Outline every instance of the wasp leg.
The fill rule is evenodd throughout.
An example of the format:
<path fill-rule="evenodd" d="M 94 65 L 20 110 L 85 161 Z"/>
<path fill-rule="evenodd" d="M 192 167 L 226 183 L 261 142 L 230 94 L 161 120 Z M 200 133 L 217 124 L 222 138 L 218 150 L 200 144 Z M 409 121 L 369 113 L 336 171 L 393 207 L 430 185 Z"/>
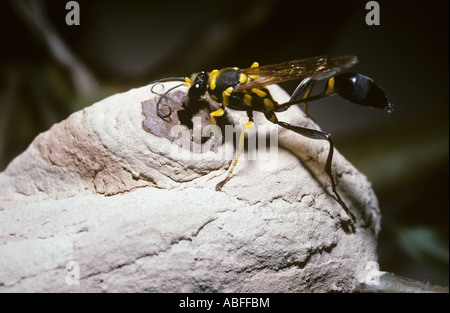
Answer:
<path fill-rule="evenodd" d="M 309 98 L 311 94 L 311 92 L 314 86 L 315 82 L 316 81 L 311 78 L 304 78 L 297 87 L 292 94 L 290 99 L 289 102 L 296 100 L 305 99 Z M 308 102 L 301 102 L 300 104 L 302 105 L 304 113 L 308 115 L 307 110 L 308 106 Z M 288 106 L 284 108 L 285 111 L 288 107 Z"/>
<path fill-rule="evenodd" d="M 217 127 L 217 123 L 214 117 L 220 117 L 224 115 L 225 113 L 224 109 L 223 108 L 219 108 L 219 109 L 210 113 L 210 119 L 213 126 L 214 124 L 214 136 L 215 140 L 219 140 L 218 135 Z"/>
<path fill-rule="evenodd" d="M 315 101 L 316 100 L 321 99 L 327 96 L 328 95 L 318 95 L 305 98 L 307 97 L 302 97 L 302 98 L 289 101 L 278 105 L 278 107 L 274 109 L 274 112 L 282 112 L 286 110 L 290 107 L 295 104 L 302 104 L 304 109 L 305 114 L 306 113 L 304 104 L 306 104 L 311 101 Z"/>
<path fill-rule="evenodd" d="M 239 143 L 238 152 L 235 160 L 232 165 L 226 178 L 222 181 L 218 183 L 215 187 L 216 191 L 221 191 L 220 190 L 223 186 L 231 177 L 233 171 L 238 161 L 244 146 L 244 141 L 245 133 L 246 129 L 251 129 L 255 126 L 254 125 L 253 121 L 249 121 L 249 122 L 243 125 L 243 128 L 240 136 Z"/>
<path fill-rule="evenodd" d="M 219 109 L 210 113 L 210 115 L 211 123 L 216 126 L 217 125 L 216 121 L 214 117 L 218 117 L 223 116 L 225 112 L 223 108 L 219 108 Z"/>
<path fill-rule="evenodd" d="M 253 112 L 250 108 L 250 110 L 247 110 L 247 115 L 249 119 L 249 122 L 253 122 Z"/>
<path fill-rule="evenodd" d="M 329 144 L 329 150 L 326 162 L 325 169 L 326 174 L 329 176 L 331 183 L 332 189 L 337 201 L 351 218 L 356 223 L 356 219 L 354 215 L 348 208 L 342 199 L 337 191 L 336 187 L 337 185 L 332 174 L 332 161 L 334 149 L 333 141 L 331 135 L 320 131 L 315 130 L 292 125 L 278 120 L 276 116 L 273 112 L 266 112 L 265 114 L 267 119 L 272 122 L 303 136 L 313 139 L 322 140 L 327 140 Z"/>

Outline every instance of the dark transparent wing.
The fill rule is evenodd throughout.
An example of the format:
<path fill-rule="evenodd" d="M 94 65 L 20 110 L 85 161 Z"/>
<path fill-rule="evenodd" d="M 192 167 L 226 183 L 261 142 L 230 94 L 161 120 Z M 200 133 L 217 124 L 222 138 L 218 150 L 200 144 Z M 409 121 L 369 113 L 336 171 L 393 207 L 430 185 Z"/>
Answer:
<path fill-rule="evenodd" d="M 247 75 L 253 75 L 254 79 L 247 83 L 239 84 L 235 87 L 235 91 L 243 91 L 267 85 L 279 83 L 292 80 L 300 80 L 306 78 L 321 79 L 329 77 L 339 72 L 351 67 L 359 61 L 356 56 L 343 55 L 341 56 L 319 56 L 291 61 L 278 64 L 242 69 L 239 71 Z"/>

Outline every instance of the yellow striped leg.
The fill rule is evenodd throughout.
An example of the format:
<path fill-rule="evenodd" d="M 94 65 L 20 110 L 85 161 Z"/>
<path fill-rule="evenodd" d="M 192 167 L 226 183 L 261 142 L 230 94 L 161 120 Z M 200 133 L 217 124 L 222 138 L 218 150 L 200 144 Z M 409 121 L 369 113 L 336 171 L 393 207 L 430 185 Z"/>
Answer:
<path fill-rule="evenodd" d="M 238 152 L 235 160 L 232 165 L 226 178 L 221 182 L 216 185 L 216 191 L 220 191 L 220 190 L 226 182 L 230 179 L 234 169 L 237 163 L 242 151 L 244 146 L 245 130 L 248 129 L 253 129 L 254 125 L 252 121 L 249 122 L 243 125 L 243 128 L 240 136 L 239 143 Z"/>
<path fill-rule="evenodd" d="M 211 122 L 214 126 L 214 134 L 217 138 L 217 125 L 216 121 L 214 117 L 219 117 L 224 115 L 225 111 L 224 112 L 223 108 L 221 108 L 215 111 L 210 113 L 210 116 Z"/>
<path fill-rule="evenodd" d="M 214 133 L 213 141 L 214 143 L 214 149 L 217 153 L 217 149 L 219 142 L 220 140 L 221 142 L 221 137 L 219 138 L 218 130 L 216 121 L 214 117 L 218 117 L 223 116 L 225 112 L 223 108 L 219 108 L 219 109 L 215 111 L 210 113 L 210 118 L 212 125 L 214 125 L 213 129 Z"/>

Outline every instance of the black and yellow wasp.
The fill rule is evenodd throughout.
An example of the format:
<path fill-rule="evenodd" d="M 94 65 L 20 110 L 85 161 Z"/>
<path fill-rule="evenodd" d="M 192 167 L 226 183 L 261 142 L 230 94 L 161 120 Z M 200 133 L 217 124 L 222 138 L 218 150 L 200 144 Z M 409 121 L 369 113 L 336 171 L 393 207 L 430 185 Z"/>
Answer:
<path fill-rule="evenodd" d="M 169 81 L 182 81 L 182 84 L 174 86 L 161 95 L 157 103 L 157 113 L 159 117 L 164 118 L 170 116 L 172 110 L 168 104 L 163 105 L 170 111 L 164 115 L 159 108 L 163 98 L 172 90 L 184 85 L 189 87 L 188 94 L 183 103 L 184 109 L 191 109 L 198 106 L 199 102 L 207 96 L 220 104 L 220 108 L 210 113 L 212 124 L 216 124 L 215 118 L 225 113 L 225 107 L 234 110 L 246 111 L 249 119 L 242 132 L 238 153 L 226 179 L 216 185 L 216 190 L 220 190 L 225 183 L 229 180 L 243 147 L 242 143 L 245 130 L 253 127 L 253 111 L 262 112 L 269 121 L 280 126 L 312 139 L 326 140 L 329 144 L 329 150 L 325 167 L 325 172 L 329 176 L 336 199 L 351 217 L 355 221 L 354 215 L 350 212 L 338 193 L 331 169 L 334 146 L 331 135 L 317 130 L 292 125 L 278 120 L 275 113 L 284 111 L 294 104 L 301 104 L 337 94 L 343 98 L 360 105 L 384 109 L 389 112 L 393 110 L 381 87 L 370 78 L 358 73 L 340 73 L 356 64 L 358 60 L 356 56 L 342 55 L 344 56 L 320 56 L 296 60 L 273 65 L 259 66 L 256 62 L 249 68 L 242 69 L 235 67 L 229 67 L 209 72 L 203 71 L 194 74 L 190 77 L 173 77 L 152 82 L 156 84 Z M 274 100 L 266 86 L 297 79 L 301 81 L 293 93 L 289 101 L 281 104 Z M 311 95 L 315 82 L 327 79 L 324 88 L 317 95 Z"/>

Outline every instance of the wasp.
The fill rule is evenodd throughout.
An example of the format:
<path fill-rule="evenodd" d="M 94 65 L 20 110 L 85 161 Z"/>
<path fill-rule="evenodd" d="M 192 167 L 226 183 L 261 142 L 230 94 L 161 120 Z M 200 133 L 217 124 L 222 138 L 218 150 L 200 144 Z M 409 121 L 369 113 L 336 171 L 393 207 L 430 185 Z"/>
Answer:
<path fill-rule="evenodd" d="M 239 144 L 239 150 L 226 178 L 215 186 L 219 191 L 230 178 L 238 160 L 243 147 L 244 130 L 253 128 L 253 111 L 262 112 L 269 121 L 303 136 L 317 140 L 326 140 L 329 144 L 329 150 L 325 166 L 325 172 L 328 176 L 336 199 L 354 222 L 355 218 L 347 207 L 337 191 L 337 184 L 331 172 L 334 147 L 334 143 L 330 134 L 316 130 L 293 125 L 278 120 L 275 113 L 287 110 L 291 106 L 295 104 L 303 104 L 305 110 L 308 102 L 335 95 L 339 96 L 351 102 L 364 106 L 382 109 L 391 112 L 392 108 L 382 88 L 371 78 L 358 73 L 341 72 L 355 65 L 358 61 L 357 56 L 345 55 L 339 56 L 319 56 L 290 61 L 273 65 L 260 66 L 256 61 L 250 68 L 241 69 L 236 67 L 229 67 L 209 72 L 201 71 L 189 77 L 173 77 L 152 82 L 156 84 L 169 81 L 179 81 L 184 83 L 171 88 L 161 95 L 156 105 L 158 117 L 163 118 L 169 117 L 172 111 L 168 104 L 163 104 L 170 112 L 163 114 L 160 107 L 162 100 L 170 91 L 184 85 L 188 87 L 188 94 L 182 105 L 186 109 L 192 109 L 199 106 L 199 102 L 208 97 L 220 104 L 220 108 L 210 113 L 211 123 L 216 126 L 216 118 L 225 114 L 225 109 L 246 111 L 249 119 L 248 123 L 244 124 Z M 282 103 L 275 101 L 266 86 L 299 79 L 299 84 L 292 94 L 289 101 Z M 316 94 L 312 94 L 313 88 L 317 81 L 325 81 L 324 87 Z"/>

